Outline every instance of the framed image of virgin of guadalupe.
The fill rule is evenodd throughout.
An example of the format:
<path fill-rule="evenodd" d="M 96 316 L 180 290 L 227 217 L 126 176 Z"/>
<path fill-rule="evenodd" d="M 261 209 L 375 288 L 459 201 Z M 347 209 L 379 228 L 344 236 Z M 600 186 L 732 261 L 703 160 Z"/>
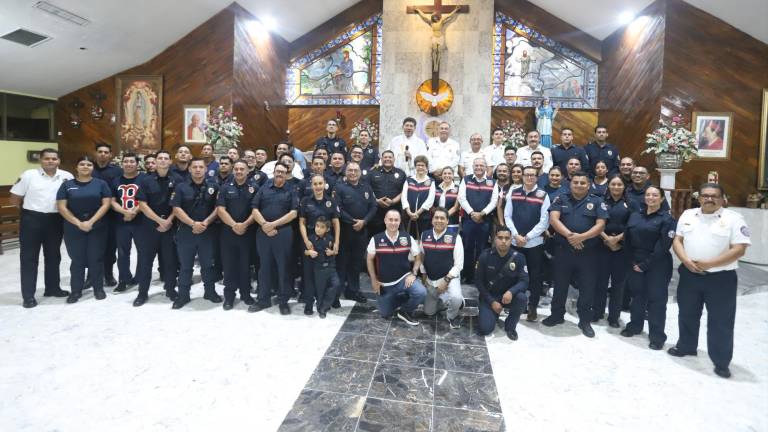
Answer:
<path fill-rule="evenodd" d="M 163 78 L 159 75 L 132 76 L 126 75 L 116 77 L 117 112 L 117 137 L 116 141 L 120 150 L 133 152 L 145 155 L 161 149 L 162 131 L 162 96 Z"/>
<path fill-rule="evenodd" d="M 768 190 L 768 88 L 763 89 L 761 118 L 761 129 L 759 151 L 759 167 L 758 188 L 761 190 Z"/>

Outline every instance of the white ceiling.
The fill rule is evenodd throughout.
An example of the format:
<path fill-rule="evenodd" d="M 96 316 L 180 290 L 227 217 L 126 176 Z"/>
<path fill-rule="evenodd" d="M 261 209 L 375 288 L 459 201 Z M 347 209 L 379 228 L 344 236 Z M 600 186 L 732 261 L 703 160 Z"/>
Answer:
<path fill-rule="evenodd" d="M 37 0 L 0 0 L 0 35 L 21 27 L 49 36 L 53 39 L 32 49 L 0 39 L 0 90 L 50 97 L 57 97 L 131 67 L 149 60 L 199 25 L 230 4 L 232 0 L 47 0 L 55 5 L 88 19 L 91 24 L 82 27 L 66 22 L 33 8 Z M 287 40 L 292 41 L 354 4 L 355 0 L 238 0 L 242 6 L 258 17 L 272 16 L 277 24 L 275 31 Z M 528 0 L 599 39 L 603 39 L 619 27 L 617 16 L 625 10 L 638 12 L 653 0 Z M 768 0 L 685 0 L 768 44 L 768 26 L 764 23 L 768 14 Z M 415 3 L 430 3 L 430 0 L 414 0 Z"/>

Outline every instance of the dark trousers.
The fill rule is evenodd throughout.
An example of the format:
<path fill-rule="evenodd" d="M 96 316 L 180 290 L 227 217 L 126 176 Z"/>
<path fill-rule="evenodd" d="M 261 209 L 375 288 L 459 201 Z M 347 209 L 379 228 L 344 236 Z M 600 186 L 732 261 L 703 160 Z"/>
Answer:
<path fill-rule="evenodd" d="M 596 248 L 592 247 L 581 250 L 575 250 L 569 246 L 557 243 L 555 247 L 553 284 L 554 282 L 554 292 L 551 307 L 551 315 L 557 318 L 563 318 L 566 312 L 565 308 L 569 285 L 573 279 L 578 286 L 579 294 L 577 306 L 579 321 L 589 322 L 593 316 L 592 308 L 596 275 L 597 256 Z"/>
<path fill-rule="evenodd" d="M 184 298 L 189 298 L 195 257 L 199 258 L 202 279 L 204 284 L 204 288 L 206 293 L 214 291 L 213 258 L 212 233 L 207 230 L 200 234 L 193 234 L 191 227 L 184 225 L 178 228 L 176 236 L 178 258 L 180 267 L 178 280 L 179 292 L 179 297 Z"/>
<path fill-rule="evenodd" d="M 602 243 L 597 250 L 598 261 L 597 268 L 597 280 L 594 297 L 593 309 L 596 317 L 603 317 L 607 303 L 609 307 L 608 318 L 609 321 L 618 321 L 622 308 L 627 275 L 630 264 L 626 249 L 623 248 L 617 251 L 612 251 Z M 610 281 L 610 303 L 608 303 L 608 293 L 609 279 Z"/>
<path fill-rule="evenodd" d="M 103 272 L 102 277 L 107 276 L 113 277 L 113 267 L 117 259 L 116 255 L 117 253 L 117 243 L 115 227 L 115 223 L 113 219 L 116 215 L 110 211 L 103 218 L 103 222 L 106 228 L 106 243 L 103 260 Z M 91 271 L 89 268 L 89 277 L 92 281 Z"/>
<path fill-rule="evenodd" d="M 234 300 L 235 293 L 239 291 L 241 298 L 245 298 L 250 297 L 251 282 L 250 271 L 251 252 L 255 245 L 255 232 L 252 226 L 243 235 L 239 235 L 233 232 L 229 226 L 223 226 L 221 232 L 220 242 L 224 276 L 224 295 L 225 299 L 230 301 Z"/>
<path fill-rule="evenodd" d="M 214 280 L 220 280 L 223 273 L 223 265 L 222 258 L 223 260 L 221 241 L 221 232 L 226 229 L 223 223 L 216 222 L 210 225 L 208 229 L 211 230 L 213 254 L 213 274 Z"/>
<path fill-rule="evenodd" d="M 138 255 L 138 264 L 136 277 L 139 287 L 139 293 L 147 294 L 151 283 L 152 269 L 155 257 L 158 256 L 158 262 L 166 291 L 175 290 L 178 268 L 178 261 L 174 238 L 175 228 L 173 227 L 165 232 L 158 232 L 154 222 L 148 220 L 141 224 L 139 234 L 136 239 Z"/>
<path fill-rule="evenodd" d="M 515 250 L 521 253 L 525 256 L 529 275 L 529 289 L 530 293 L 528 306 L 533 309 L 537 308 L 542 293 L 544 262 L 545 257 L 544 250 L 545 246 L 542 244 L 538 246 L 529 248 L 519 248 L 515 247 Z"/>
<path fill-rule="evenodd" d="M 475 265 L 482 251 L 488 247 L 488 243 L 490 227 L 490 222 L 484 221 L 478 224 L 467 217 L 462 222 L 462 237 L 464 249 L 464 261 L 463 272 L 466 279 L 470 281 L 474 279 L 474 273 Z"/>
<path fill-rule="evenodd" d="M 680 277 L 677 293 L 677 300 L 679 307 L 679 339 L 677 343 L 678 349 L 684 352 L 696 352 L 698 344 L 700 323 L 703 306 L 706 306 L 708 314 L 707 323 L 707 336 L 708 354 L 713 363 L 718 367 L 725 368 L 730 364 L 733 355 L 734 329 L 737 298 L 737 276 L 736 271 L 724 271 L 700 275 L 691 272 L 681 264 L 678 270 Z"/>
<path fill-rule="evenodd" d="M 258 287 L 258 303 L 264 306 L 270 306 L 272 289 L 277 289 L 279 303 L 287 304 L 293 289 L 293 275 L 294 270 L 291 268 L 296 260 L 292 254 L 293 248 L 293 233 L 291 225 L 278 228 L 278 233 L 273 237 L 267 236 L 262 230 L 258 230 L 256 236 L 256 242 L 261 262 Z"/>
<path fill-rule="evenodd" d="M 651 266 L 645 272 L 637 272 L 630 268 L 628 271 L 627 282 L 632 298 L 630 307 L 631 311 L 631 322 L 626 326 L 639 333 L 643 330 L 646 313 L 649 327 L 649 341 L 663 343 L 667 340 L 664 330 L 666 317 L 666 308 L 668 297 L 668 287 L 672 273 L 672 256 L 668 252 L 664 260 Z"/>
<path fill-rule="evenodd" d="M 53 292 L 60 289 L 60 274 L 59 267 L 61 259 L 60 249 L 63 236 L 63 218 L 57 213 L 42 213 L 25 210 L 21 212 L 20 231 L 21 292 L 24 300 L 33 299 L 36 291 L 40 250 L 42 246 L 44 258 L 45 292 Z"/>
<path fill-rule="evenodd" d="M 349 296 L 360 292 L 360 277 L 359 275 L 363 268 L 363 262 L 360 258 L 366 256 L 366 248 L 368 240 L 368 235 L 366 227 L 359 231 L 355 231 L 350 224 L 341 223 L 340 244 L 338 259 L 338 272 L 341 285 L 344 289 L 345 295 Z M 337 292 L 337 297 L 340 293 L 341 292 Z"/>
<path fill-rule="evenodd" d="M 87 267 L 95 291 L 103 290 L 104 276 L 104 258 L 109 228 L 106 224 L 93 228 L 90 232 L 85 232 L 65 221 L 63 232 L 63 237 L 67 252 L 71 259 L 70 270 L 70 284 L 72 293 L 81 293 L 84 287 L 85 275 L 85 270 Z"/>
<path fill-rule="evenodd" d="M 377 301 L 380 315 L 384 318 L 390 318 L 396 310 L 400 309 L 408 313 L 414 312 L 419 304 L 423 304 L 427 293 L 426 289 L 420 279 L 416 278 L 410 287 L 405 286 L 405 276 L 397 283 L 386 287 L 382 286 Z"/>
<path fill-rule="evenodd" d="M 310 259 L 308 265 L 312 266 L 313 276 L 314 297 L 317 304 L 317 311 L 325 312 L 330 309 L 332 304 L 337 297 L 341 284 L 335 267 L 321 267 L 315 263 Z M 309 300 L 307 300 L 307 305 L 310 305 Z"/>
<path fill-rule="evenodd" d="M 136 243 L 138 251 L 137 236 L 138 238 L 141 228 L 141 224 L 137 223 L 126 224 L 118 222 L 114 222 L 113 226 L 117 243 L 117 256 L 118 278 L 120 282 L 128 282 L 132 280 L 134 276 L 130 268 L 130 259 L 132 243 Z"/>
<path fill-rule="evenodd" d="M 505 331 L 514 330 L 519 320 L 520 316 L 525 309 L 528 303 L 528 299 L 525 293 L 516 293 L 510 303 L 506 305 L 501 305 L 510 312 L 504 322 Z M 478 333 L 483 336 L 492 333 L 496 326 L 496 322 L 500 316 L 482 299 L 478 300 Z M 502 295 L 496 296 L 496 301 L 501 302 Z"/>

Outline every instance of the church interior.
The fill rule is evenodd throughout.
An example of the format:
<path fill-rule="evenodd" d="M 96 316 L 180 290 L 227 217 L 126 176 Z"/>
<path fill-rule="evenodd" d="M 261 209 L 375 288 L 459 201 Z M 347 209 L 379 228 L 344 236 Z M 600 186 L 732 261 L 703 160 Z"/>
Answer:
<path fill-rule="evenodd" d="M 184 430 L 334 431 L 673 431 L 768 431 L 768 123 L 768 3 L 763 0 L 450 0 L 237 0 L 135 0 L 5 0 L 0 3 L 0 199 L 0 431 Z M 647 169 L 648 183 L 660 191 L 681 233 L 683 214 L 699 207 L 702 184 L 720 184 L 726 208 L 750 226 L 740 232 L 752 241 L 738 261 L 731 380 L 718 379 L 707 353 L 709 304 L 703 314 L 697 351 L 686 357 L 666 355 L 684 326 L 678 296 L 686 266 L 668 243 L 664 252 L 675 261 L 666 292 L 664 351 L 648 350 L 647 338 L 627 338 L 605 320 L 593 321 L 593 338 L 582 337 L 578 283 L 569 288 L 564 325 L 547 327 L 522 315 L 513 339 L 501 320 L 489 335 L 477 334 L 483 291 L 462 278 L 460 328 L 441 314 L 419 316 L 415 326 L 397 317 L 380 318 L 377 290 L 360 255 L 360 293 L 367 303 L 343 297 L 324 319 L 304 316 L 295 298 L 288 316 L 274 307 L 255 313 L 240 301 L 228 313 L 209 301 L 201 254 L 194 265 L 189 306 L 171 311 L 156 264 L 145 306 L 135 308 L 136 287 L 95 302 L 96 290 L 85 289 L 77 305 L 44 293 L 43 253 L 40 258 L 34 309 L 20 295 L 24 212 L 14 188 L 26 170 L 38 170 L 49 148 L 57 151 L 61 168 L 75 175 L 100 142 L 109 144 L 116 164 L 166 151 L 173 161 L 182 146 L 201 158 L 207 145 L 216 161 L 230 149 L 263 151 L 274 162 L 279 142 L 289 142 L 311 167 L 317 143 L 332 122 L 350 150 L 365 129 L 377 154 L 392 150 L 407 117 L 415 123 L 414 136 L 435 143 L 445 122 L 460 153 L 472 151 L 471 138 L 479 133 L 484 147 L 493 145 L 494 130 L 501 129 L 519 157 L 532 130 L 548 150 L 570 132 L 574 146 L 598 145 L 597 130 L 605 130 L 619 156 Z M 66 226 L 61 251 L 61 289 L 70 289 L 72 261 Z M 128 268 L 136 267 L 139 243 L 132 249 L 128 240 Z M 532 306 L 541 318 L 550 315 L 549 302 Z M 670 141 L 685 133 L 688 154 Z M 631 321 L 628 308 L 619 315 L 622 327 Z M 484 246 L 493 247 L 495 230 Z"/>

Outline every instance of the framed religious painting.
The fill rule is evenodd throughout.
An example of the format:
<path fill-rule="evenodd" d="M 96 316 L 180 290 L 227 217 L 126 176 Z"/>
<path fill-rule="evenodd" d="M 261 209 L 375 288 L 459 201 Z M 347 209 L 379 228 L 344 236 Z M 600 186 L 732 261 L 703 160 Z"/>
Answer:
<path fill-rule="evenodd" d="M 206 135 L 206 129 L 208 124 L 209 106 L 207 105 L 184 105 L 184 122 L 183 127 L 184 143 L 189 144 L 203 144 L 207 142 Z"/>
<path fill-rule="evenodd" d="M 129 151 L 145 155 L 161 149 L 162 135 L 162 101 L 163 79 L 161 75 L 124 75 L 116 77 L 116 92 L 117 98 L 116 117 L 117 133 L 116 141 L 120 151 Z"/>
<path fill-rule="evenodd" d="M 712 160 L 728 160 L 730 157 L 733 113 L 727 112 L 694 112 L 692 118 L 693 132 L 695 135 L 698 153 L 697 159 Z"/>
<path fill-rule="evenodd" d="M 762 100 L 761 123 L 761 129 L 759 151 L 759 167 L 758 188 L 761 190 L 768 190 L 768 88 L 763 89 Z"/>

